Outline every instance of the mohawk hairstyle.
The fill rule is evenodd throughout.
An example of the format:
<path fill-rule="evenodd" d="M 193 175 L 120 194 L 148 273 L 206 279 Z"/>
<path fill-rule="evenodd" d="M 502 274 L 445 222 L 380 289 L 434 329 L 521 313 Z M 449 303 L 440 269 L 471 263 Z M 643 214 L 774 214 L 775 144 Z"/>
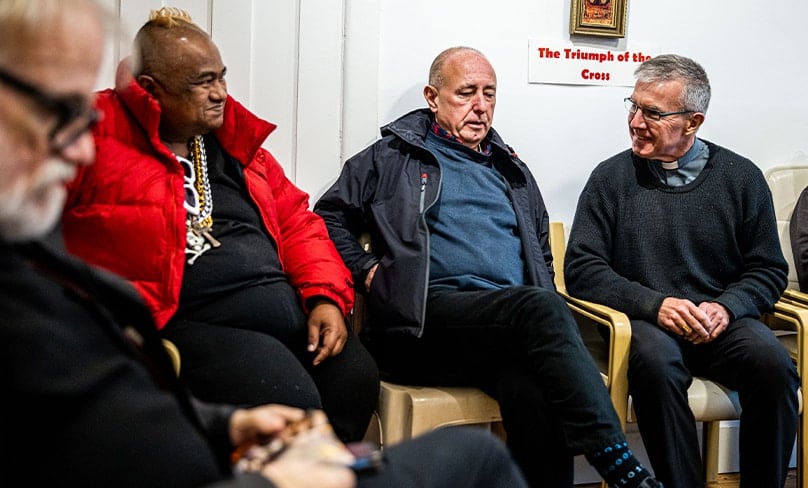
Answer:
<path fill-rule="evenodd" d="M 182 24 L 194 23 L 189 13 L 181 9 L 174 7 L 166 7 L 164 6 L 157 10 L 151 10 L 149 17 L 149 22 L 157 26 L 167 28 L 175 27 Z"/>

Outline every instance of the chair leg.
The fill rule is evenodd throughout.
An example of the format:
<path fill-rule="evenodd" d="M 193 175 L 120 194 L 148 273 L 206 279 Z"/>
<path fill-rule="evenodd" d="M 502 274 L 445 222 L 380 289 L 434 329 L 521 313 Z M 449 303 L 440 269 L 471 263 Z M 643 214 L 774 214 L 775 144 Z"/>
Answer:
<path fill-rule="evenodd" d="M 411 399 L 404 389 L 397 387 L 390 387 L 383 382 L 381 387 L 379 403 L 377 408 L 380 424 L 380 444 L 384 447 L 388 447 L 411 437 L 412 425 L 412 404 Z"/>
<path fill-rule="evenodd" d="M 705 479 L 707 486 L 711 486 L 711 483 L 717 482 L 718 478 L 719 447 L 720 425 L 720 421 L 705 421 L 703 424 L 703 461 L 705 472 Z"/>
<path fill-rule="evenodd" d="M 374 411 L 369 422 L 368 428 L 363 438 L 363 441 L 370 442 L 380 446 L 382 445 L 382 430 L 380 417 L 378 411 Z"/>

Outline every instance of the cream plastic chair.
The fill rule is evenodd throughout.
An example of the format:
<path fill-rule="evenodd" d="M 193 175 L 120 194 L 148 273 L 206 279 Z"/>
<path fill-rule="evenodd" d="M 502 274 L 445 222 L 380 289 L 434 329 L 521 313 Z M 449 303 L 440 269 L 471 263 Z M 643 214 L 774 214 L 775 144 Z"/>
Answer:
<path fill-rule="evenodd" d="M 796 202 L 801 192 L 808 184 L 808 165 L 785 165 L 771 168 L 765 173 L 765 177 L 772 193 L 779 236 L 783 253 L 789 264 L 789 289 L 800 290 L 795 269 L 789 232 L 791 215 Z"/>
<path fill-rule="evenodd" d="M 550 231 L 551 246 L 557 288 L 573 311 L 584 339 L 601 371 L 618 415 L 624 427 L 627 422 L 636 422 L 628 390 L 627 374 L 629 349 L 631 334 L 629 318 L 623 313 L 599 304 L 577 299 L 569 295 L 565 286 L 563 273 L 564 257 L 566 246 L 566 235 L 563 223 L 552 221 Z M 718 474 L 720 421 L 740 419 L 740 406 L 737 393 L 717 383 L 697 376 L 688 390 L 689 403 L 697 421 L 703 424 L 703 461 L 707 485 L 717 482 Z M 763 316 L 762 321 L 771 327 L 779 337 L 795 361 L 800 378 L 808 377 L 805 361 L 805 331 L 808 327 L 808 309 L 801 308 L 795 301 L 792 295 L 786 294 L 775 306 L 775 310 Z M 798 429 L 798 488 L 808 488 L 805 483 L 804 466 L 808 466 L 801 440 L 807 432 L 805 418 L 801 413 Z M 605 328 L 609 333 L 607 342 L 600 333 L 600 329 Z M 800 394 L 800 412 L 802 412 L 803 398 L 801 389 Z"/>
<path fill-rule="evenodd" d="M 397 384 L 382 380 L 378 412 L 380 425 L 379 444 L 383 446 L 389 446 L 436 428 L 454 425 L 479 425 L 490 429 L 501 436 L 505 436 L 501 427 L 501 418 L 498 402 L 478 389 L 467 387 L 429 387 Z"/>
<path fill-rule="evenodd" d="M 772 194 L 778 230 L 782 251 L 789 265 L 789 280 L 788 287 L 781 300 L 808 309 L 808 295 L 799 291 L 799 286 L 790 239 L 790 221 L 795 204 L 802 191 L 808 184 L 808 164 L 789 164 L 771 168 L 765 172 L 765 177 Z M 808 366 L 804 360 L 800 361 L 807 353 L 804 339 L 799 333 L 787 335 L 781 338 L 793 357 L 797 359 L 798 367 L 801 378 L 805 378 L 808 373 Z M 808 421 L 803 413 L 800 418 L 800 427 L 798 432 L 797 461 L 800 466 L 808 467 L 808 452 L 803 446 L 804 441 L 808 435 Z M 802 488 L 808 488 L 808 478 L 801 468 L 798 472 L 798 486 Z"/>

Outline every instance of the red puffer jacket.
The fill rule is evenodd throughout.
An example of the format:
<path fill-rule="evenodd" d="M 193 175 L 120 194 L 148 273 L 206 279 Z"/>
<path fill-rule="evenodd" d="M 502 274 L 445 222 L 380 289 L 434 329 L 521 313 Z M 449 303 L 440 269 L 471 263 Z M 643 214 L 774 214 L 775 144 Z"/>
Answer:
<path fill-rule="evenodd" d="M 141 292 L 153 314 L 158 328 L 162 328 L 177 310 L 185 263 L 186 232 L 182 167 L 159 138 L 160 105 L 127 74 L 119 77 L 118 87 L 98 92 L 97 105 L 104 118 L 94 130 L 97 150 L 96 164 L 82 168 L 71 186 L 62 222 L 68 250 L 94 264 L 126 277 Z M 309 210 L 307 195 L 286 178 L 280 165 L 261 145 L 276 126 L 255 116 L 233 98 L 227 97 L 223 127 L 214 132 L 223 149 L 243 164 L 246 186 L 260 213 L 267 230 L 277 244 L 281 264 L 291 283 L 297 289 L 304 311 L 307 298 L 323 296 L 335 301 L 346 315 L 353 305 L 353 286 L 351 277 L 335 248 L 320 217 Z"/>

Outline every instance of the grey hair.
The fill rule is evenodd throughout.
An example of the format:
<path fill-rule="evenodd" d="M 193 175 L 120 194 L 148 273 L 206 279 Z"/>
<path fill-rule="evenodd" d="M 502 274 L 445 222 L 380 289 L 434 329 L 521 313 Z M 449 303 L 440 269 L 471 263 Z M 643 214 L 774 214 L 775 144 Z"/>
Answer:
<path fill-rule="evenodd" d="M 470 47 L 462 46 L 454 46 L 446 49 L 438 54 L 431 64 L 429 72 L 429 85 L 439 89 L 441 88 L 445 80 L 443 78 L 444 75 L 443 68 L 447 60 L 454 55 L 462 52 L 473 53 L 485 58 L 485 56 L 478 50 Z"/>
<path fill-rule="evenodd" d="M 706 113 L 711 97 L 711 87 L 706 73 L 702 66 L 690 58 L 674 54 L 664 54 L 653 57 L 643 63 L 635 70 L 634 74 L 638 82 L 659 82 L 681 80 L 684 84 L 684 88 L 680 102 L 681 102 L 683 109 Z"/>

